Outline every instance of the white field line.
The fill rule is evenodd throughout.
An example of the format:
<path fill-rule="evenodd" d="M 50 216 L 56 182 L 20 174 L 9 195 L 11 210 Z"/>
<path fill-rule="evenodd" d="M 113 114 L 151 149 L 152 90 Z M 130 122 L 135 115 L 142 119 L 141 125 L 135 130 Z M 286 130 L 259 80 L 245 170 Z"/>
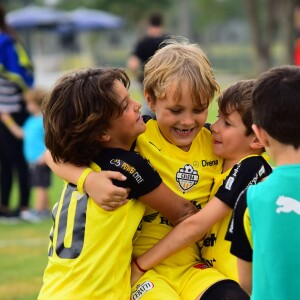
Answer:
<path fill-rule="evenodd" d="M 33 239 L 28 238 L 30 239 L 25 239 L 7 240 L 0 240 L 0 248 L 4 248 L 15 247 L 29 247 L 34 246 L 47 245 L 49 241 L 49 238 L 31 238 Z"/>

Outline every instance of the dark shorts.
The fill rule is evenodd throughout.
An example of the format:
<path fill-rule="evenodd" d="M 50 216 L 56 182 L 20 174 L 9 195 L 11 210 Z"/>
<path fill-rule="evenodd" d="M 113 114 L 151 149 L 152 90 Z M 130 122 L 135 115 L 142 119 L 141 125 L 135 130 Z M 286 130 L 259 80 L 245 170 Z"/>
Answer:
<path fill-rule="evenodd" d="M 46 165 L 34 164 L 30 164 L 29 167 L 29 183 L 31 187 L 39 187 L 48 188 L 50 185 L 51 177 L 51 173 L 50 168 Z"/>

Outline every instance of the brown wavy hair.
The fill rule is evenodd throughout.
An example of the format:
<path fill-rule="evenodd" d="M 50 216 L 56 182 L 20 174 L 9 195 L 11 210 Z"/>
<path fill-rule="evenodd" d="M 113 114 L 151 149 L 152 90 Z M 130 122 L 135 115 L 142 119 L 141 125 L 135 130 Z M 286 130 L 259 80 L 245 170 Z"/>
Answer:
<path fill-rule="evenodd" d="M 228 115 L 233 112 L 237 111 L 241 117 L 242 121 L 246 128 L 245 136 L 248 136 L 253 133 L 252 126 L 253 122 L 252 117 L 252 110 L 253 100 L 252 95 L 254 87 L 256 81 L 253 78 L 248 80 L 242 80 L 237 82 L 233 84 L 223 91 L 218 100 L 219 109 L 224 115 Z"/>
<path fill-rule="evenodd" d="M 100 138 L 108 127 L 111 119 L 119 117 L 123 113 L 123 109 L 119 101 L 119 95 L 114 88 L 114 81 L 119 80 L 128 90 L 130 83 L 129 78 L 123 70 L 116 68 L 91 68 L 87 69 L 83 69 L 67 74 L 57 81 L 48 98 L 43 102 L 42 109 L 44 118 L 45 136 L 45 142 L 46 146 L 50 151 L 55 162 L 69 162 L 78 166 L 90 164 L 101 150 L 101 145 Z"/>

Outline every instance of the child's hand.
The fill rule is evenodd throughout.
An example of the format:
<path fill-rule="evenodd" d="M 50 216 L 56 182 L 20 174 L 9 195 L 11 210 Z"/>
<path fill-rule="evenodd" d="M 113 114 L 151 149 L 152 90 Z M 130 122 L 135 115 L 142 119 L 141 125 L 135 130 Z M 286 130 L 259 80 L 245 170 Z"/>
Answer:
<path fill-rule="evenodd" d="M 128 202 L 127 198 L 128 196 L 128 190 L 124 188 L 113 185 L 111 180 L 115 179 L 123 181 L 127 178 L 122 174 L 118 172 L 110 171 L 102 171 L 100 172 L 91 172 L 85 180 L 84 185 L 84 189 L 91 198 L 103 209 L 108 211 L 112 211 Z"/>
<path fill-rule="evenodd" d="M 6 113 L 0 113 L 0 118 L 3 123 L 5 123 L 10 122 L 11 118 L 10 114 Z"/>
<path fill-rule="evenodd" d="M 17 138 L 22 139 L 23 137 L 23 131 L 21 127 L 17 124 L 9 113 L 0 113 L 0 119 L 3 123 L 13 135 Z"/>

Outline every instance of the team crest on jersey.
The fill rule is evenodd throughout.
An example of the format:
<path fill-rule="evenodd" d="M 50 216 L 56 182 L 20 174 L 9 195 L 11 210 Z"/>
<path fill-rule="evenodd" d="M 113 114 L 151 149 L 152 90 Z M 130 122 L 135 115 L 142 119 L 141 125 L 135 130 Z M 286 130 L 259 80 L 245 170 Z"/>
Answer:
<path fill-rule="evenodd" d="M 176 174 L 176 180 L 178 183 L 183 192 L 185 192 L 191 189 L 194 185 L 198 183 L 199 179 L 198 171 L 193 169 L 192 165 L 188 164 L 187 164 L 182 168 L 180 168 L 178 172 Z"/>
<path fill-rule="evenodd" d="M 137 285 L 136 290 L 132 293 L 131 298 L 131 300 L 139 300 L 145 293 L 154 288 L 154 284 L 153 283 L 149 281 L 145 281 L 145 282 L 139 285 Z"/>

